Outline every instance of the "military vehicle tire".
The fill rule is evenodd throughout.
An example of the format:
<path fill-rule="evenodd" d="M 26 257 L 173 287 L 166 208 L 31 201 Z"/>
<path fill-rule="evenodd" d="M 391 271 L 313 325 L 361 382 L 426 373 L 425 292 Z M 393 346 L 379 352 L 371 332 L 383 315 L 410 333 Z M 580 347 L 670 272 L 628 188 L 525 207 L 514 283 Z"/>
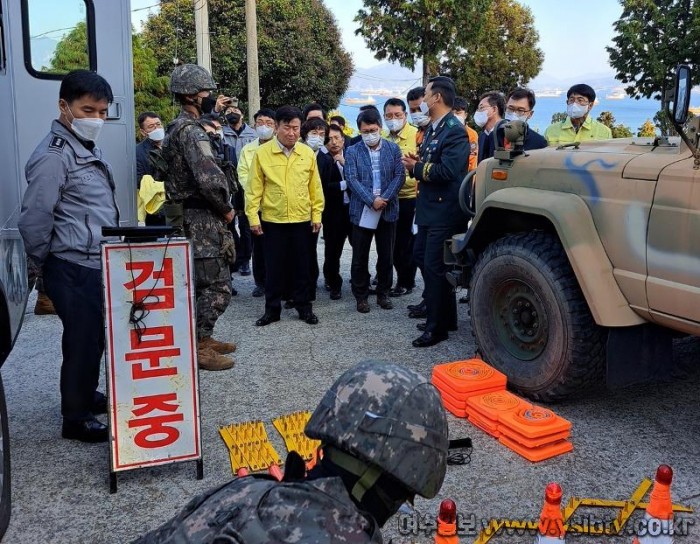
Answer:
<path fill-rule="evenodd" d="M 475 266 L 471 281 L 469 310 L 472 330 L 479 350 L 485 360 L 508 376 L 509 387 L 535 400 L 554 401 L 579 393 L 601 382 L 605 359 L 606 330 L 596 325 L 560 242 L 554 235 L 539 231 L 508 235 L 494 242 L 482 253 Z"/>
<path fill-rule="evenodd" d="M 7 410 L 4 389 L 2 382 L 2 378 L 0 376 L 0 472 L 0 540 L 4 536 L 9 524 L 11 512 L 11 484 L 10 445 Z"/>

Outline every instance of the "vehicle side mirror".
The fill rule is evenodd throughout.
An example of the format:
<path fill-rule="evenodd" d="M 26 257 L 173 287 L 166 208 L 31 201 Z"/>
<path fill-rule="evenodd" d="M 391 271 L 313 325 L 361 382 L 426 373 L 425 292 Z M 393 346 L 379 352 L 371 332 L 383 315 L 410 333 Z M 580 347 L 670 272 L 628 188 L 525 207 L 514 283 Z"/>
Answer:
<path fill-rule="evenodd" d="M 676 71 L 675 86 L 673 98 L 673 109 L 671 113 L 675 124 L 682 125 L 686 122 L 688 115 L 688 111 L 692 86 L 691 79 L 691 68 L 687 65 L 679 65 Z"/>

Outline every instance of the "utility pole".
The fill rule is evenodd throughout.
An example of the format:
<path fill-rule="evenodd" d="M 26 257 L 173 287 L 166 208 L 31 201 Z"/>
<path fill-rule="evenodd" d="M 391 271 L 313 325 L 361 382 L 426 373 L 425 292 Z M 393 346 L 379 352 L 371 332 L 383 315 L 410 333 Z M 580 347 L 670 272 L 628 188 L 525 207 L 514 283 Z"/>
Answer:
<path fill-rule="evenodd" d="M 245 6 L 246 24 L 247 71 L 248 89 L 248 105 L 249 123 L 253 125 L 253 116 L 260 108 L 259 72 L 258 69 L 258 50 L 257 27 L 256 0 L 246 0 Z"/>
<path fill-rule="evenodd" d="M 208 4 L 208 0 L 193 0 L 194 8 L 196 35 L 197 59 L 197 63 L 208 70 L 212 74 L 211 61 L 209 25 Z"/>

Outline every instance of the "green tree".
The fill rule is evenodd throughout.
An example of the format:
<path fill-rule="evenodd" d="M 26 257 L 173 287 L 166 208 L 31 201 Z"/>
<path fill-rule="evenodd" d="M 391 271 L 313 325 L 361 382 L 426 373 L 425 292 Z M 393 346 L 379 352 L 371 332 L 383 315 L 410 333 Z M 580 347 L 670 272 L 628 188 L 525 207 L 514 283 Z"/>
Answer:
<path fill-rule="evenodd" d="M 347 88 L 353 69 L 352 57 L 343 47 L 339 29 L 333 15 L 320 0 L 258 0 L 257 5 L 261 103 L 267 107 L 276 107 L 286 104 L 302 105 L 312 101 L 318 102 L 328 109 L 336 107 Z M 244 0 L 209 0 L 210 37 L 213 75 L 221 91 L 231 96 L 238 96 L 241 104 L 245 109 L 247 93 L 245 23 Z M 187 62 L 196 62 L 194 19 L 191 0 L 162 0 L 160 12 L 147 20 L 143 34 L 145 42 L 154 52 L 158 75 L 169 76 L 172 70 L 174 58 Z"/>
<path fill-rule="evenodd" d="M 132 37 L 133 61 L 134 93 L 135 111 L 136 116 L 145 111 L 153 111 L 159 115 L 165 124 L 174 118 L 178 109 L 174 106 L 168 86 L 170 79 L 166 76 L 158 76 L 157 71 L 157 61 L 152 50 L 145 44 L 141 35 L 135 33 Z M 136 126 L 138 135 L 138 123 Z"/>
<path fill-rule="evenodd" d="M 83 21 L 78 23 L 69 33 L 63 36 L 56 46 L 48 67 L 42 67 L 42 71 L 55 74 L 66 73 L 76 69 L 89 69 L 89 64 L 87 30 L 86 22 Z"/>
<path fill-rule="evenodd" d="M 639 127 L 637 136 L 642 137 L 656 137 L 656 127 L 652 120 L 647 119 L 641 127 Z"/>
<path fill-rule="evenodd" d="M 354 32 L 363 37 L 369 49 L 373 51 L 378 60 L 388 59 L 412 70 L 416 68 L 418 61 L 423 61 L 423 84 L 426 84 L 430 75 L 436 75 L 445 52 L 449 47 L 463 47 L 467 49 L 474 43 L 492 0 L 363 0 L 364 8 L 359 11 L 354 20 L 361 26 Z"/>
<path fill-rule="evenodd" d="M 494 0 L 490 7 L 486 12 L 480 31 L 472 37 L 467 47 L 456 45 L 449 47 L 442 65 L 442 72 L 454 78 L 458 91 L 472 104 L 472 112 L 478 104 L 479 98 L 485 91 L 496 90 L 506 93 L 516 87 L 525 85 L 540 72 L 544 56 L 542 50 L 538 48 L 539 35 L 534 26 L 534 20 L 531 10 L 514 0 Z"/>
<path fill-rule="evenodd" d="M 661 99 L 663 111 L 665 107 L 664 90 L 672 88 L 672 69 L 677 63 L 700 64 L 700 49 L 696 46 L 700 39 L 700 2 L 689 0 L 620 0 L 623 10 L 620 19 L 613 25 L 616 32 L 612 46 L 606 48 L 609 55 L 611 65 L 616 71 L 616 78 L 627 85 L 625 89 L 628 95 L 637 99 L 641 97 Z M 667 127 L 660 123 L 660 128 L 665 132 Z"/>
<path fill-rule="evenodd" d="M 611 129 L 613 139 L 614 138 L 628 138 L 634 136 L 630 128 L 622 124 L 616 124 L 616 120 L 612 112 L 607 111 L 603 111 L 598 116 L 597 120 Z"/>

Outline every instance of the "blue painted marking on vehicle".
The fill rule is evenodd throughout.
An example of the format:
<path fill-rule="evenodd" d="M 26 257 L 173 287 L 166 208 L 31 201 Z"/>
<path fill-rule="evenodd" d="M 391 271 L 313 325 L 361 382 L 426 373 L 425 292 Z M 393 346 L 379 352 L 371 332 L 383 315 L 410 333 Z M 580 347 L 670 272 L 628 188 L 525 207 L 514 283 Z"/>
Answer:
<path fill-rule="evenodd" d="M 588 190 L 591 198 L 596 202 L 600 197 L 600 193 L 593 175 L 588 169 L 591 165 L 598 164 L 603 168 L 607 170 L 611 169 L 617 165 L 615 162 L 609 163 L 601 159 L 594 159 L 580 165 L 574 163 L 574 154 L 569 154 L 565 160 L 565 165 L 567 169 L 580 178 L 584 185 Z"/>

